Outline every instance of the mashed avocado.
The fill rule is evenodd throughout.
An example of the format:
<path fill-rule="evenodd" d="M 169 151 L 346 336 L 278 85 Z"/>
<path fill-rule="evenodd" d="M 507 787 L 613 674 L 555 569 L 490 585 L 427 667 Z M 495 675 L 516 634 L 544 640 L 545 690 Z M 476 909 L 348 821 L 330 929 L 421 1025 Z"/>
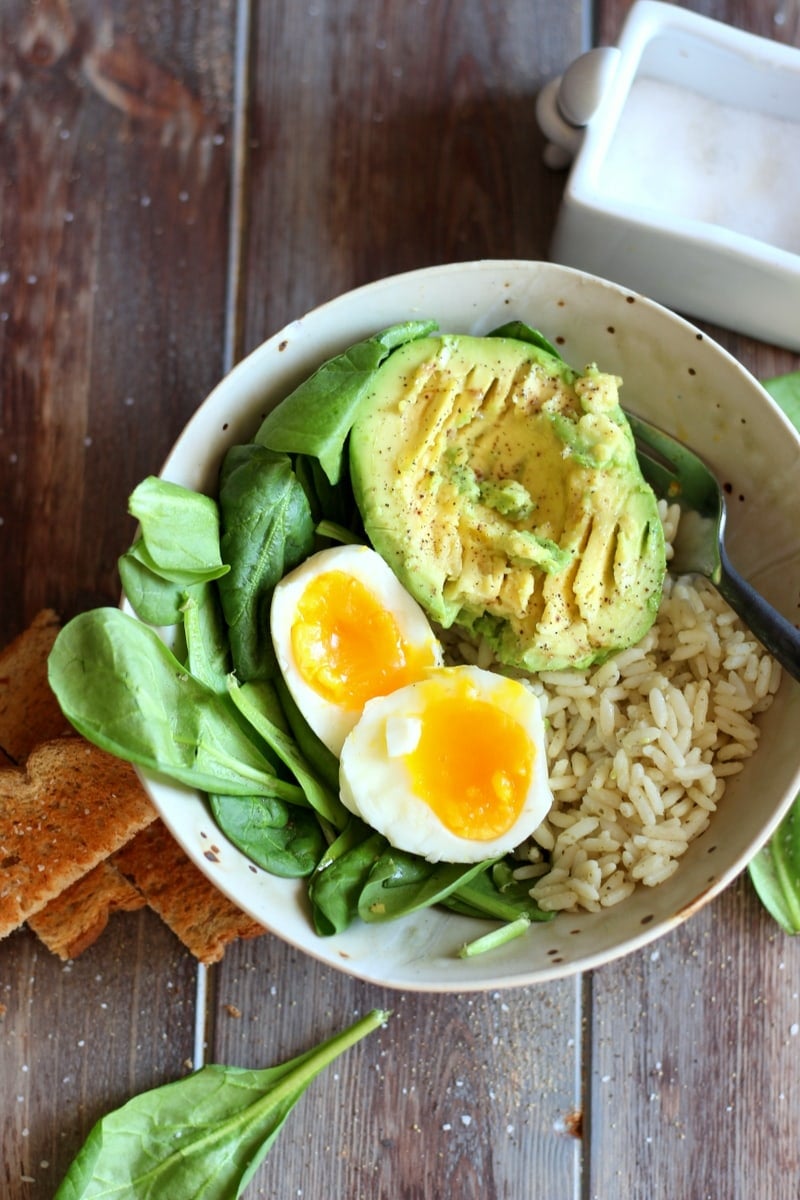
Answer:
<path fill-rule="evenodd" d="M 655 497 L 640 474 L 633 439 L 617 399 L 620 380 L 589 366 L 581 375 L 539 346 L 512 338 L 444 335 L 418 339 L 396 350 L 377 371 L 350 433 L 350 468 L 355 495 L 369 539 L 432 618 L 446 628 L 456 624 L 488 639 L 502 663 L 533 671 L 587 665 L 639 640 L 655 620 L 665 569 L 665 547 Z"/>

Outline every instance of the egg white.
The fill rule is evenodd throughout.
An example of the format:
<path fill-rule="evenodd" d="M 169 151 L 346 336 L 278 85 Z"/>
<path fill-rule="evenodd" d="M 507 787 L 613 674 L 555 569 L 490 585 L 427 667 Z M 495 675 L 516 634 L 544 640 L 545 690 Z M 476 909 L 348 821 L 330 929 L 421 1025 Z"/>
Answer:
<path fill-rule="evenodd" d="M 281 580 L 275 589 L 270 612 L 270 631 L 280 670 L 294 700 L 311 729 L 337 757 L 347 735 L 361 716 L 361 711 L 339 706 L 320 694 L 301 674 L 292 646 L 292 630 L 298 605 L 309 584 L 320 575 L 330 571 L 341 571 L 359 580 L 383 608 L 392 614 L 404 642 L 429 656 L 432 667 L 442 663 L 442 649 L 422 609 L 403 587 L 383 558 L 369 547 L 362 545 L 343 545 L 321 551 L 311 556 Z"/>
<path fill-rule="evenodd" d="M 367 703 L 360 719 L 344 742 L 340 760 L 340 796 L 346 807 L 387 838 L 397 848 L 420 855 L 432 862 L 474 862 L 508 853 L 530 836 L 543 820 L 553 803 L 548 776 L 544 722 L 539 700 L 523 683 L 471 666 L 455 666 L 432 670 L 427 678 Z M 506 831 L 489 840 L 461 837 L 446 827 L 416 788 L 406 759 L 416 746 L 427 707 L 447 690 L 462 689 L 467 683 L 475 697 L 498 707 L 522 727 L 534 750 L 531 775 L 521 812 Z"/>

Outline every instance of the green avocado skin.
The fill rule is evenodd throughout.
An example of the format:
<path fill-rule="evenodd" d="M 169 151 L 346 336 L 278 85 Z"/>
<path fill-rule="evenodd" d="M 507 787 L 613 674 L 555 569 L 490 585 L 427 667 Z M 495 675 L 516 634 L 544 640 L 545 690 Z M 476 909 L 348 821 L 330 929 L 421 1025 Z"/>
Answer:
<path fill-rule="evenodd" d="M 542 347 L 513 338 L 442 334 L 417 340 L 397 350 L 377 371 L 361 404 L 349 438 L 350 471 L 355 496 L 369 540 L 432 619 L 447 629 L 455 625 L 488 642 L 501 663 L 532 672 L 587 666 L 639 641 L 656 619 L 666 567 L 663 531 L 655 496 L 640 474 L 633 438 L 617 398 L 620 381 L 590 365 L 581 374 Z"/>

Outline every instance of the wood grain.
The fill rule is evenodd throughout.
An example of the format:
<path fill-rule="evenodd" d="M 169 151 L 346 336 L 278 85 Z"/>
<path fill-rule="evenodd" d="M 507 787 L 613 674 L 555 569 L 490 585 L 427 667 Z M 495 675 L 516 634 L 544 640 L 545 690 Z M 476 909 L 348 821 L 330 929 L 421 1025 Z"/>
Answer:
<path fill-rule="evenodd" d="M 766 1200 L 793 1200 L 800 1192 L 800 1154 L 796 1137 L 800 1103 L 796 1041 L 800 1028 L 800 941 L 785 936 L 765 914 L 745 877 L 678 930 L 649 948 L 592 974 L 587 1047 L 587 1132 L 590 1146 L 584 1183 L 586 1197 L 626 1196 L 632 1200 L 647 1200 L 656 1195 L 690 1197 L 694 1200 L 746 1200 L 753 1195 Z M 683 6 L 758 34 L 800 46 L 800 5 L 793 3 L 756 5 L 722 1 Z M 706 323 L 701 326 L 762 380 L 800 367 L 800 357 Z M 599 6 L 599 42 L 614 42 L 630 4 L 606 0 Z"/>
<path fill-rule="evenodd" d="M 5 1007 L 0 1030 L 0 1194 L 7 1200 L 51 1200 L 58 1183 L 97 1119 L 138 1092 L 185 1074 L 191 1063 L 194 1041 L 195 965 L 177 940 L 152 912 L 114 915 L 105 936 L 73 963 L 66 964 L 49 952 L 27 930 L 14 934 L 0 946 L 0 1003 Z"/>
<path fill-rule="evenodd" d="M 212 5 L 84 0 L 9 0 L 0 7 L 0 420 L 0 638 L 4 644 L 47 605 L 64 615 L 118 598 L 116 560 L 133 533 L 126 498 L 138 479 L 157 470 L 185 419 L 220 375 L 227 280 L 229 134 L 233 100 L 233 5 L 227 0 Z M 193 1052 L 196 964 L 153 914 L 115 915 L 104 938 L 68 968 L 25 932 L 0 945 L 0 1000 L 7 1008 L 2 1024 L 0 1194 L 8 1200 L 47 1200 L 95 1119 L 136 1091 L 182 1074 Z"/>
<path fill-rule="evenodd" d="M 631 0 L 408 0 L 319 0 L 301 5 L 259 0 L 6 0 L 0 7 L 0 581 L 0 641 L 8 641 L 45 605 L 70 613 L 117 597 L 116 557 L 130 540 L 127 494 L 163 457 L 188 416 L 232 361 L 315 304 L 379 276 L 439 262 L 484 257 L 545 257 L 566 176 L 544 169 L 534 107 L 537 90 L 585 47 L 588 28 L 598 43 L 614 42 Z M 196 964 L 153 913 L 115 914 L 105 935 L 73 964 L 62 964 L 25 931 L 0 943 L 0 1195 L 11 1200 L 47 1200 L 96 1117 L 143 1089 L 182 1075 L 193 1054 L 196 1015 L 212 1060 L 260 1066 L 300 1052 L 375 1005 L 394 1009 L 389 1024 L 321 1075 L 300 1103 L 250 1187 L 254 1197 L 329 1196 L 368 1200 L 550 1200 L 673 1197 L 689 1200 L 796 1200 L 800 1187 L 797 1141 L 800 942 L 781 935 L 743 879 L 681 928 L 642 952 L 581 978 L 535 988 L 450 996 L 390 992 L 346 978 L 269 936 L 234 946 L 209 974 L 205 1011 L 195 1014 Z M 683 7 L 800 46 L 799 0 L 695 0 Z M 800 357 L 708 326 L 708 330 L 760 378 L 800 368 Z"/>
<path fill-rule="evenodd" d="M 425 265 L 485 257 L 544 257 L 564 180 L 541 166 L 543 141 L 535 120 L 535 97 L 541 85 L 582 49 L 582 4 L 561 5 L 556 19 L 537 19 L 527 0 L 510 0 L 502 4 L 465 0 L 455 10 L 445 3 L 407 4 L 322 0 L 311 7 L 300 38 L 286 8 L 263 1 L 254 7 L 251 40 L 252 96 L 249 115 L 247 220 L 244 257 L 246 271 L 243 346 L 248 349 L 315 304 L 372 279 Z M 542 18 L 555 11 L 551 4 L 540 4 Z"/>
<path fill-rule="evenodd" d="M 446 4 L 316 3 L 300 38 L 284 10 L 263 0 L 253 10 L 241 346 L 251 347 L 315 304 L 374 278 L 438 262 L 485 257 L 544 257 L 564 178 L 545 171 L 533 104 L 540 85 L 582 49 L 580 5 L 561 6 L 555 23 L 532 20 L 528 2 L 491 4 L 468 0 L 455 10 Z M 262 1061 L 265 1045 L 289 1054 L 370 1006 L 392 1006 L 396 1013 L 380 1038 L 356 1048 L 339 1068 L 320 1078 L 254 1180 L 254 1187 L 267 1197 L 301 1194 L 426 1200 L 445 1196 L 511 1200 L 528 1195 L 532 1178 L 541 1200 L 566 1200 L 577 1186 L 581 1150 L 570 1119 L 580 1107 L 579 981 L 494 996 L 456 997 L 393 996 L 339 975 L 271 940 L 230 950 L 217 975 L 217 1020 L 210 1047 L 217 1060 Z M 224 1005 L 231 998 L 243 1020 L 226 1019 Z M 325 997 L 324 1023 L 311 1001 Z"/>
<path fill-rule="evenodd" d="M 578 981 L 458 997 L 401 993 L 359 984 L 268 938 L 227 956 L 217 977 L 215 1057 L 238 1062 L 262 1061 L 266 1050 L 276 1061 L 305 1049 L 311 1032 L 322 1037 L 374 1006 L 393 1010 L 387 1027 L 353 1050 L 315 1082 L 256 1177 L 257 1194 L 276 1199 L 285 1195 L 412 1198 L 452 1196 L 510 1200 L 527 1195 L 534 1178 L 537 1196 L 557 1200 L 573 1195 L 580 1158 L 580 1142 L 574 1135 L 574 1116 L 580 1106 L 579 1083 L 581 1040 Z M 225 1015 L 230 1004 L 239 1016 Z"/>
<path fill-rule="evenodd" d="M 232 102 L 232 4 L 213 5 L 201 19 L 193 5 L 76 3 L 48 0 L 36 5 L 10 0 L 0 14 L 2 69 L 0 168 L 0 304 L 0 394 L 3 403 L 0 509 L 5 571 L 0 627 L 3 643 L 20 631 L 41 607 L 54 607 L 63 616 L 118 596 L 116 561 L 134 528 L 125 517 L 128 493 L 141 477 L 158 469 L 176 434 L 221 373 L 227 256 L 228 137 Z"/>

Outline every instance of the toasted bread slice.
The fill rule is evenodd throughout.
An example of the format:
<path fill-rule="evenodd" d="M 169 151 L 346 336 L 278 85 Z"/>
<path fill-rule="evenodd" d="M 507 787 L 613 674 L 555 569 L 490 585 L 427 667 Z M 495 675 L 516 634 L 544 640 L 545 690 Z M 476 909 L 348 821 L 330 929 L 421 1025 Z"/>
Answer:
<path fill-rule="evenodd" d="M 29 627 L 0 652 L 0 747 L 7 759 L 21 766 L 37 744 L 72 732 L 49 685 L 47 677 L 47 658 L 60 628 L 59 617 L 51 610 L 43 610 L 34 619 Z"/>
<path fill-rule="evenodd" d="M 141 832 L 112 859 L 117 869 L 144 894 L 149 904 L 200 962 L 209 964 L 220 961 L 227 946 L 236 939 L 257 937 L 265 932 L 264 928 L 240 910 L 206 878 L 180 847 L 162 821 L 158 819 Z"/>
<path fill-rule="evenodd" d="M 25 769 L 9 768 L 0 771 L 0 936 L 4 936 L 45 906 L 52 899 L 126 843 L 133 835 L 155 820 L 155 811 L 132 767 L 76 736 L 53 739 L 36 747 L 28 757 Z"/>
<path fill-rule="evenodd" d="M 29 926 L 49 950 L 64 960 L 75 958 L 93 944 L 106 928 L 110 915 L 118 911 L 134 911 L 146 906 L 146 897 L 105 860 L 84 875 L 28 920 Z"/>

